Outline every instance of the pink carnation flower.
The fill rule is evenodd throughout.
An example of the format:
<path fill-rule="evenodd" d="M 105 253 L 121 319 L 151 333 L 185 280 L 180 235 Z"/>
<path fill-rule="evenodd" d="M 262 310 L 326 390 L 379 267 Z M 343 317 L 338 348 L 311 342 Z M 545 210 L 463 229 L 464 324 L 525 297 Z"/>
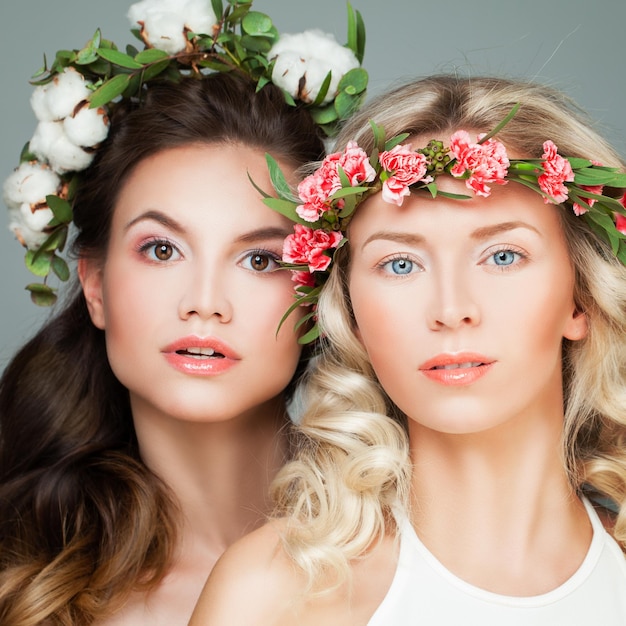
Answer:
<path fill-rule="evenodd" d="M 292 275 L 291 279 L 299 286 L 314 287 L 315 285 L 315 278 L 313 274 L 307 271 L 292 271 Z"/>
<path fill-rule="evenodd" d="M 552 141 L 548 140 L 543 145 L 544 152 L 542 156 L 544 173 L 538 177 L 538 183 L 542 191 L 551 198 L 553 202 L 558 204 L 567 200 L 568 196 L 568 190 L 564 183 L 574 181 L 574 173 L 569 162 L 557 153 L 557 147 Z M 550 203 L 550 198 L 544 198 L 544 203 Z"/>
<path fill-rule="evenodd" d="M 304 179 L 298 186 L 299 199 L 304 203 L 295 208 L 297 213 L 302 219 L 311 222 L 316 222 L 330 207 L 328 200 L 334 193 L 342 187 L 339 175 L 339 166 L 343 169 L 349 181 L 351 186 L 358 186 L 365 182 L 372 182 L 377 174 L 370 164 L 368 156 L 354 141 L 350 141 L 343 152 L 339 152 L 328 155 L 317 170 L 312 174 Z"/>
<path fill-rule="evenodd" d="M 330 256 L 324 254 L 327 249 L 336 248 L 343 236 L 340 232 L 327 232 L 321 229 L 313 229 L 305 225 L 294 224 L 294 233 L 286 238 L 283 247 L 283 261 L 299 265 L 308 265 L 310 272 L 326 270 L 331 262 Z"/>
<path fill-rule="evenodd" d="M 370 164 L 368 155 L 359 147 L 355 141 L 350 141 L 338 160 L 338 164 L 343 169 L 349 180 L 351 186 L 358 186 L 363 183 L 373 181 L 376 175 L 374 168 Z"/>
<path fill-rule="evenodd" d="M 451 136 L 450 150 L 457 161 L 451 170 L 453 176 L 462 176 L 469 171 L 469 177 L 466 181 L 466 186 L 475 192 L 478 196 L 488 197 L 491 191 L 490 184 L 507 184 L 506 177 L 508 172 L 509 160 L 504 145 L 494 139 L 490 139 L 481 144 L 472 142 L 469 135 L 466 131 L 458 131 Z M 479 135 L 479 140 L 485 135 Z"/>
<path fill-rule="evenodd" d="M 616 227 L 618 231 L 625 235 L 626 235 L 626 217 L 620 214 L 616 214 Z M 622 205 L 626 206 L 626 193 L 621 200 Z"/>
<path fill-rule="evenodd" d="M 423 154 L 413 151 L 410 145 L 397 145 L 391 150 L 380 153 L 379 160 L 382 167 L 390 176 L 382 184 L 382 197 L 385 202 L 394 203 L 401 207 L 404 198 L 410 194 L 410 185 L 425 179 L 427 168 L 426 158 Z"/>
<path fill-rule="evenodd" d="M 603 185 L 591 186 L 581 185 L 581 189 L 597 195 L 602 195 L 603 189 Z M 587 207 L 574 203 L 573 206 L 574 213 L 578 216 L 582 215 L 588 211 Z M 585 202 L 591 207 L 596 201 L 596 199 L 590 198 L 585 198 Z"/>

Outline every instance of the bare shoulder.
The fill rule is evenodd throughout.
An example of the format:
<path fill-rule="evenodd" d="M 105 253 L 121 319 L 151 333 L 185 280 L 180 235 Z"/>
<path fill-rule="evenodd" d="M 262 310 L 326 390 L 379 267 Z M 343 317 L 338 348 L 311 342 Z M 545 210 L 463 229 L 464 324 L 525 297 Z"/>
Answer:
<path fill-rule="evenodd" d="M 292 609 L 293 598 L 301 593 L 304 585 L 303 578 L 282 548 L 280 537 L 280 522 L 270 522 L 236 542 L 222 555 L 209 577 L 194 611 L 189 626 L 252 626 L 256 625 L 273 626 L 289 623 L 288 615 Z"/>
<path fill-rule="evenodd" d="M 365 626 L 386 594 L 395 573 L 398 545 L 394 538 L 387 537 L 351 564 L 352 576 L 345 584 L 331 588 L 320 595 L 307 595 L 305 576 L 283 550 L 280 537 L 281 522 L 273 522 L 260 528 L 231 546 L 220 559 L 209 578 L 188 626 L 312 626 Z"/>

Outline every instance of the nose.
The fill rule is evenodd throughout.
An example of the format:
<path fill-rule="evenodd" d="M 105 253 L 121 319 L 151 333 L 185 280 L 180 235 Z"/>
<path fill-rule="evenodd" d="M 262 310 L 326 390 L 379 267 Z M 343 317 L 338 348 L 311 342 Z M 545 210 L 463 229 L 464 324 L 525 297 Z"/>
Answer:
<path fill-rule="evenodd" d="M 215 266 L 211 267 L 205 265 L 196 267 L 190 274 L 188 280 L 184 286 L 179 304 L 179 315 L 181 319 L 186 320 L 196 316 L 203 319 L 217 318 L 220 323 L 227 323 L 231 321 L 233 313 L 233 308 L 228 289 L 228 277 Z"/>
<path fill-rule="evenodd" d="M 480 311 L 478 303 L 470 277 L 453 271 L 442 271 L 437 275 L 431 277 L 432 283 L 432 290 L 427 311 L 427 323 L 429 328 L 434 331 L 453 330 L 465 327 L 477 326 L 480 322 Z"/>

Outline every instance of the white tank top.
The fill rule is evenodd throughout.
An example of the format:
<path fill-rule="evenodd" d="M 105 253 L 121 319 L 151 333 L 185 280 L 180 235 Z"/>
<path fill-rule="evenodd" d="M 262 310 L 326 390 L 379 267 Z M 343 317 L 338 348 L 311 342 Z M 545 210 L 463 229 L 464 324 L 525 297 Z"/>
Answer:
<path fill-rule="evenodd" d="M 626 560 L 617 543 L 606 531 L 591 504 L 585 498 L 584 502 L 593 528 L 593 536 L 587 555 L 579 568 L 565 583 L 545 594 L 529 597 L 513 597 L 500 595 L 476 587 L 460 579 L 447 570 L 427 549 L 418 538 L 407 518 L 400 522 L 400 549 L 398 566 L 388 593 L 370 620 L 367 626 L 569 626 L 626 626 Z"/>

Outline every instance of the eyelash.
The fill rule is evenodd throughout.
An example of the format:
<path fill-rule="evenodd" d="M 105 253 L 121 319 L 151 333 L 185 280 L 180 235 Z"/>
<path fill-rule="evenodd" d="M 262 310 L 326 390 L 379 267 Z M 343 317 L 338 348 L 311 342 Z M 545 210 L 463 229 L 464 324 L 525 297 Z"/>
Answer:
<path fill-rule="evenodd" d="M 379 270 L 388 275 L 395 277 L 401 277 L 409 275 L 414 273 L 412 266 L 411 270 L 405 274 L 397 274 L 387 269 L 394 261 L 406 261 L 414 266 L 419 268 L 419 263 L 406 254 L 398 254 L 391 256 L 384 259 L 377 264 L 375 269 Z"/>
<path fill-rule="evenodd" d="M 156 263 L 165 263 L 175 261 L 182 256 L 177 246 L 171 241 L 165 238 L 157 238 L 155 237 L 141 243 L 138 247 L 138 252 L 148 258 L 149 261 Z M 178 258 L 159 259 L 149 253 L 151 249 L 154 255 L 155 249 L 159 246 L 169 247 L 172 251 L 172 255 L 177 254 Z"/>
<path fill-rule="evenodd" d="M 269 269 L 257 270 L 251 267 L 244 267 L 253 272 L 261 274 L 262 273 L 272 273 L 281 267 L 279 263 L 282 259 L 281 255 L 266 249 L 256 249 L 245 253 L 239 262 L 242 266 L 246 260 L 249 260 L 256 256 L 267 257 L 274 266 Z"/>
<path fill-rule="evenodd" d="M 522 263 L 529 259 L 528 254 L 518 247 L 510 245 L 502 245 L 487 251 L 483 258 L 484 258 L 483 264 L 497 268 L 497 271 L 504 272 L 511 271 L 517 268 Z M 495 263 L 488 263 L 488 261 L 494 258 L 497 254 L 503 252 L 508 252 L 517 255 L 519 258 L 515 260 L 510 264 L 506 265 L 499 265 Z"/>

